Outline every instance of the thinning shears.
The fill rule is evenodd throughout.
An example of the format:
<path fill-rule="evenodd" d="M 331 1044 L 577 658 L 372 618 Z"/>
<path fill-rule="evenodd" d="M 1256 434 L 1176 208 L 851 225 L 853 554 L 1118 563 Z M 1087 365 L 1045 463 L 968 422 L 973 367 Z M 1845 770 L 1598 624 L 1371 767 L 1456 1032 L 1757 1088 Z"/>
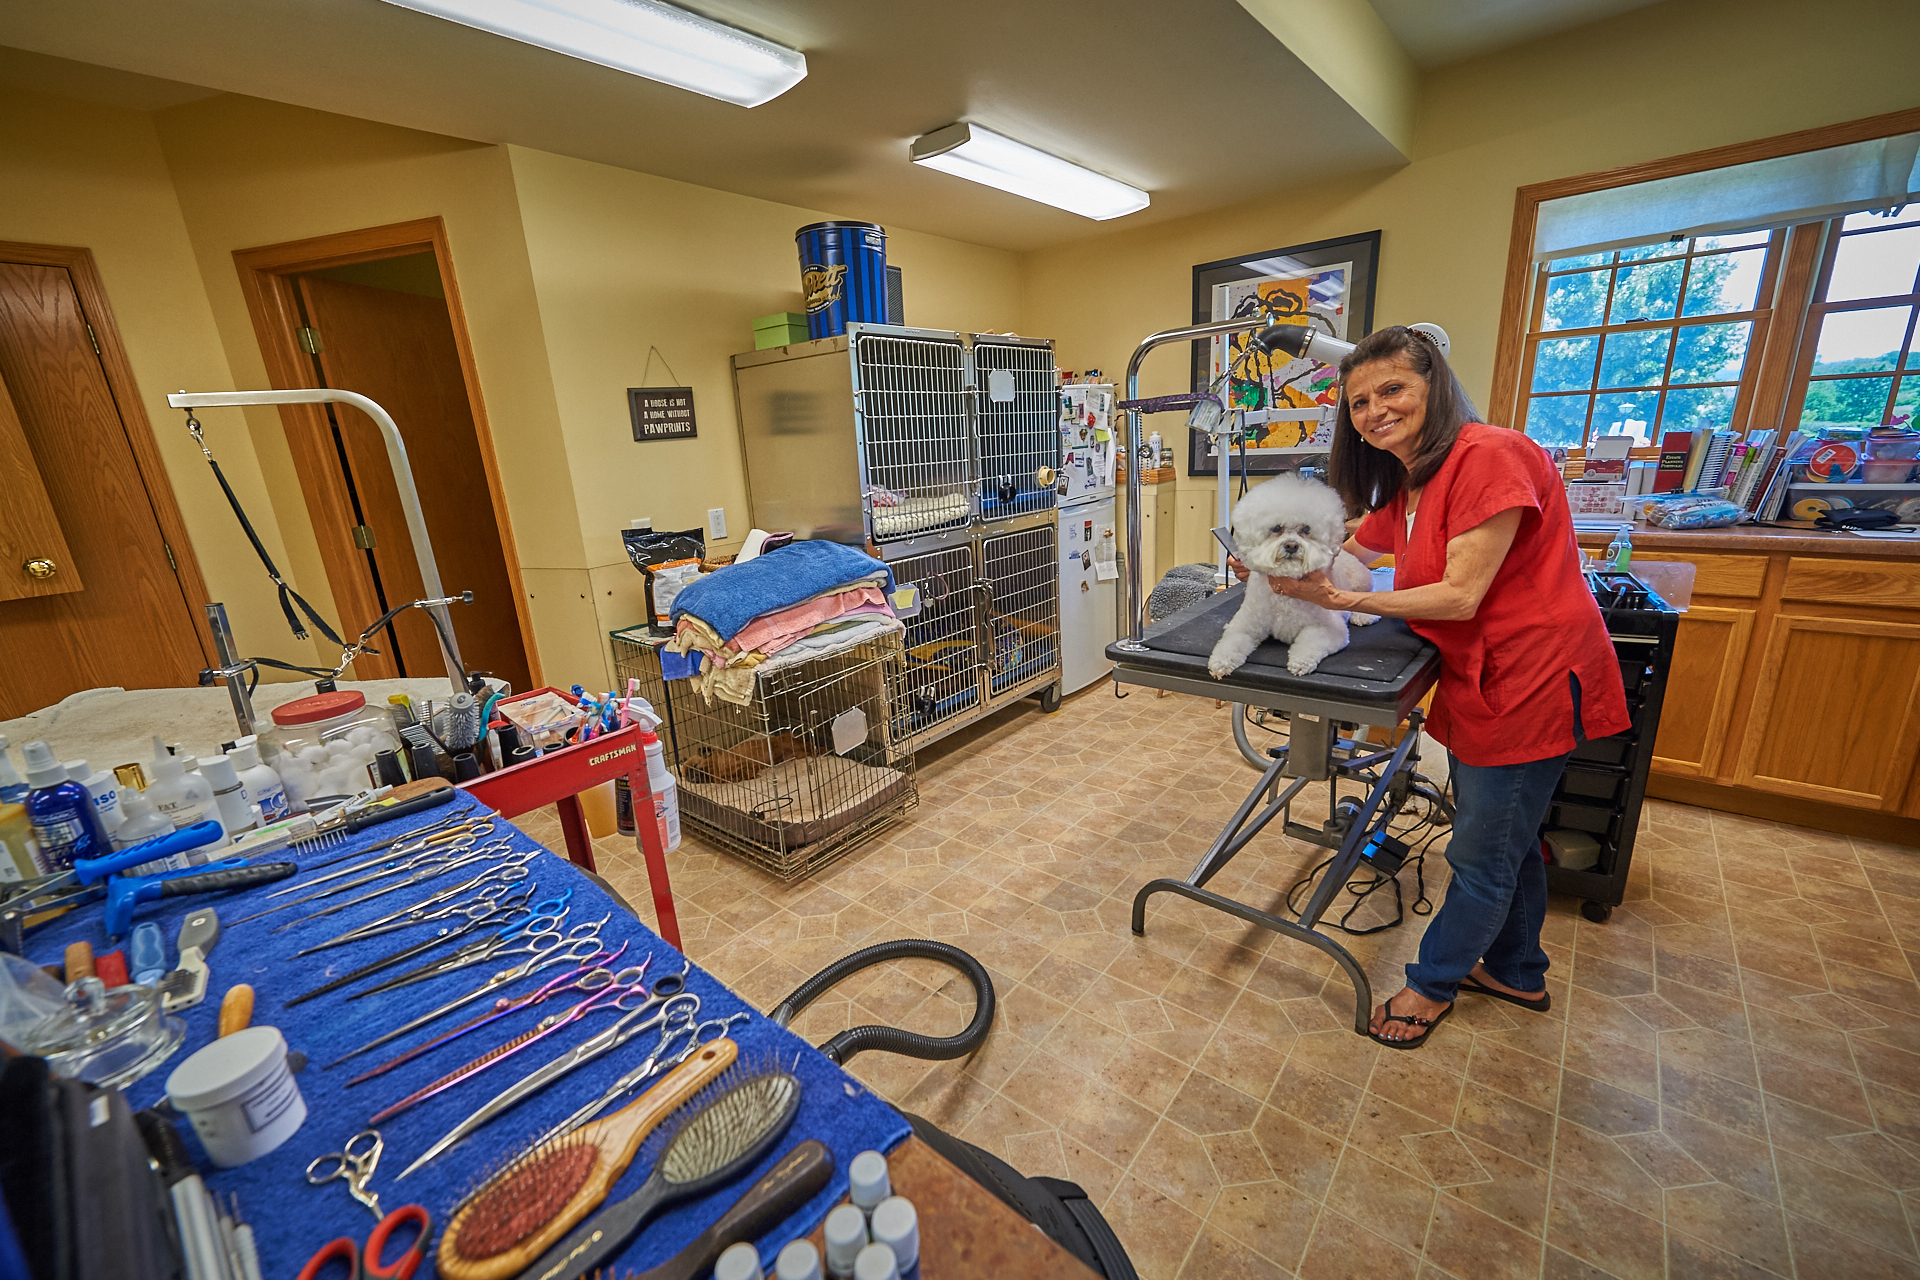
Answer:
<path fill-rule="evenodd" d="M 514 852 L 509 841 L 502 839 L 476 847 L 451 846 L 446 852 L 421 854 L 403 878 L 354 897 L 341 900 L 308 915 L 276 927 L 272 932 L 282 932 L 353 907 L 408 886 L 430 880 L 457 868 L 490 858 L 528 862 L 535 856 L 533 851 Z M 367 881 L 353 882 L 317 897 L 325 898 L 354 888 Z M 396 873 L 382 873 L 381 878 Z"/>
<path fill-rule="evenodd" d="M 716 1040 L 724 1036 L 733 1024 L 750 1020 L 745 1011 L 697 1023 L 684 1021 L 662 1026 L 660 1040 L 648 1057 L 613 1083 L 605 1092 L 535 1140 L 532 1146 L 539 1146 L 557 1140 L 591 1120 L 607 1107 L 626 1095 L 655 1075 L 678 1066 L 694 1054 L 707 1040 L 708 1032 Z M 685 1045 L 676 1052 L 669 1052 L 672 1045 L 683 1033 L 687 1039 Z"/>
<path fill-rule="evenodd" d="M 357 1134 L 345 1144 L 342 1151 L 321 1155 L 308 1164 L 305 1175 L 309 1184 L 319 1186 L 334 1180 L 346 1180 L 349 1193 L 355 1200 L 369 1209 L 377 1219 L 383 1217 L 378 1195 L 369 1189 L 384 1148 L 383 1138 L 378 1130 L 370 1128 Z"/>
<path fill-rule="evenodd" d="M 387 916 L 355 927 L 322 942 L 314 944 L 295 953 L 301 956 L 461 913 L 475 902 L 498 900 L 512 887 L 530 876 L 531 855 L 512 855 L 457 885 L 438 891 Z M 477 890 L 472 899 L 460 899 L 460 895 Z"/>

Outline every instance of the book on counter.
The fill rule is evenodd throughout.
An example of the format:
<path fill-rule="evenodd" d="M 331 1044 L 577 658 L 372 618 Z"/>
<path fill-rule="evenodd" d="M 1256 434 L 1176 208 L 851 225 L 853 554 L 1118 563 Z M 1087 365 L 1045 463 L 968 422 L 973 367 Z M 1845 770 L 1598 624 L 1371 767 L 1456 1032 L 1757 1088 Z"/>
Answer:
<path fill-rule="evenodd" d="M 1680 489 L 1685 478 L 1695 433 L 1683 431 L 1666 432 L 1661 439 L 1660 452 L 1651 492 L 1662 493 Z"/>

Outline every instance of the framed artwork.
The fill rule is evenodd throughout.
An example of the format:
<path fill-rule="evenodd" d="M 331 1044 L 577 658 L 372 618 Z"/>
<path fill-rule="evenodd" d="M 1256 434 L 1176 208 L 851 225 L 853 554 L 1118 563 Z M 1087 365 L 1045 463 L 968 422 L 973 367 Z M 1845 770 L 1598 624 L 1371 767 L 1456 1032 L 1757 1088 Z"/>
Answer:
<path fill-rule="evenodd" d="M 1239 317 L 1261 317 L 1267 324 L 1286 323 L 1312 326 L 1343 340 L 1354 341 L 1371 331 L 1380 234 L 1376 232 L 1326 240 L 1198 265 L 1193 268 L 1193 324 Z M 1229 411 L 1245 410 L 1249 431 L 1245 462 L 1249 473 L 1270 475 L 1299 463 L 1302 456 L 1325 452 L 1330 445 L 1337 402 L 1336 369 L 1313 360 L 1246 355 L 1251 331 L 1192 343 L 1192 389 L 1203 392 L 1212 386 L 1226 393 Z M 1189 431 L 1189 475 L 1216 475 L 1218 466 L 1207 437 L 1198 431 Z"/>

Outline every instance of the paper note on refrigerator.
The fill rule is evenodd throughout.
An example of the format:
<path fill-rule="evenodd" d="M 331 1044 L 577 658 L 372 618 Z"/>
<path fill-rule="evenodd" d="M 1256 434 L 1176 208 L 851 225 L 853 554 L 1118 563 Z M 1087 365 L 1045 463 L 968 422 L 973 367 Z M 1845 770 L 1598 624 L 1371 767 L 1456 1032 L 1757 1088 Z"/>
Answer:
<path fill-rule="evenodd" d="M 1093 550 L 1095 575 L 1097 581 L 1112 581 L 1118 577 L 1117 560 L 1117 543 L 1114 527 L 1106 526 L 1097 538 Z"/>

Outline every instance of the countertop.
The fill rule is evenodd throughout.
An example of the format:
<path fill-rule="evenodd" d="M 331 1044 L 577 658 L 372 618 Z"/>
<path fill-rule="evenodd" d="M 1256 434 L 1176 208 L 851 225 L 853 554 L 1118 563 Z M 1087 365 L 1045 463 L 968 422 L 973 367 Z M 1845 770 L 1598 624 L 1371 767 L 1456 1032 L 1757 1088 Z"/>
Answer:
<path fill-rule="evenodd" d="M 1740 526 L 1692 531 L 1663 529 L 1635 524 L 1632 535 L 1635 550 L 1762 554 L 1779 553 L 1878 559 L 1920 560 L 1920 537 L 1894 539 L 1865 537 L 1851 533 L 1816 530 L 1810 523 L 1782 522 L 1773 527 Z M 1612 538 L 1609 532 L 1578 533 L 1579 545 L 1603 548 Z"/>

